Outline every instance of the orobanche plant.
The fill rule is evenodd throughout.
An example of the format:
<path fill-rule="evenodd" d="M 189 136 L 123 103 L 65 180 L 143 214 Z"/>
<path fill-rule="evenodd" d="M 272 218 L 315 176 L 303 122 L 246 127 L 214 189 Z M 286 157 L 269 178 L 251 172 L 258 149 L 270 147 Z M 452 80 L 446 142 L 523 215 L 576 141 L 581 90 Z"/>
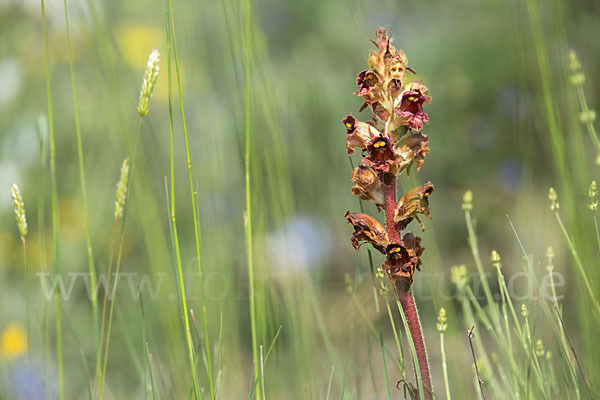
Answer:
<path fill-rule="evenodd" d="M 364 243 L 368 243 L 387 257 L 382 266 L 395 290 L 404 313 L 416 353 L 420 379 L 421 398 L 432 399 L 433 395 L 427 356 L 418 314 L 411 291 L 415 270 L 421 270 L 421 255 L 424 249 L 421 245 L 421 238 L 410 232 L 402 234 L 412 220 L 416 220 L 424 230 L 419 214 L 430 218 L 428 202 L 434 186 L 429 182 L 409 190 L 397 201 L 397 178 L 404 172 L 408 175 L 413 166 L 419 171 L 429 151 L 427 136 L 422 133 L 423 124 L 428 122 L 428 116 L 423 110 L 423 105 L 429 103 L 428 90 L 422 82 L 412 81 L 407 83 L 407 71 L 415 73 L 408 65 L 404 52 L 395 48 L 385 29 L 379 28 L 377 32 L 377 41 L 372 41 L 378 51 L 371 51 L 368 58 L 369 69 L 360 72 L 357 78 L 358 90 L 354 93 L 363 98 L 365 102 L 360 111 L 368 107 L 373 111 L 370 121 L 362 122 L 349 114 L 343 121 L 347 131 L 346 146 L 350 155 L 358 148 L 362 153 L 362 163 L 352 171 L 352 193 L 364 200 L 374 202 L 379 210 L 383 209 L 385 213 L 385 226 L 368 214 L 347 212 L 345 216 L 354 229 L 352 244 L 356 250 Z"/>

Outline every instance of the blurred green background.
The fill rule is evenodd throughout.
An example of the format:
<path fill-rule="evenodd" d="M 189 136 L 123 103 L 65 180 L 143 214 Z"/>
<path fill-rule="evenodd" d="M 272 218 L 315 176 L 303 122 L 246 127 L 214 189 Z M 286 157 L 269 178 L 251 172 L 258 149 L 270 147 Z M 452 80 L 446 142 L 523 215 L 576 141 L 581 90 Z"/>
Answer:
<path fill-rule="evenodd" d="M 557 188 L 562 214 L 596 289 L 598 285 L 598 257 L 587 192 L 590 181 L 597 177 L 596 149 L 579 117 L 580 109 L 568 67 L 570 49 L 576 50 L 586 76 L 584 90 L 591 108 L 597 103 L 600 44 L 600 4 L 594 1 L 364 1 L 360 0 L 252 1 L 252 130 L 251 169 L 258 327 L 258 340 L 267 350 L 280 326 L 282 330 L 264 370 L 267 397 L 274 399 L 325 398 L 333 365 L 332 398 L 386 398 L 381 354 L 367 324 L 382 321 L 385 346 L 396 350 L 387 315 L 376 310 L 366 251 L 355 252 L 350 245 L 351 232 L 343 217 L 346 210 L 359 211 L 358 199 L 350 194 L 351 180 L 342 119 L 350 112 L 366 121 L 368 112 L 357 114 L 362 102 L 354 93 L 356 74 L 364 69 L 376 27 L 387 27 L 434 99 L 426 108 L 431 152 L 419 174 L 400 180 L 404 189 L 429 180 L 436 186 L 431 201 L 432 221 L 425 221 L 423 272 L 416 277 L 415 297 L 420 310 L 436 388 L 442 388 L 438 333 L 435 328 L 439 306 L 449 310 L 447 342 L 452 389 L 457 399 L 476 396 L 466 331 L 470 326 L 461 313 L 450 278 L 449 266 L 464 263 L 474 273 L 461 204 L 464 191 L 472 190 L 480 250 L 488 272 L 494 272 L 487 258 L 493 248 L 501 254 L 506 278 L 524 269 L 524 259 L 506 215 L 512 220 L 537 269 L 544 273 L 546 247 L 554 246 L 556 270 L 564 275 L 565 323 L 591 383 L 600 383 L 594 323 L 582 285 L 546 197 L 550 186 Z M 132 151 L 137 122 L 136 106 L 148 53 L 155 47 L 161 52 L 160 75 L 149 113 L 143 123 L 125 237 L 122 271 L 138 283 L 144 273 L 160 288 L 156 301 L 144 293 L 145 320 L 123 277 L 119 286 L 106 383 L 115 399 L 144 397 L 144 326 L 162 398 L 186 398 L 191 384 L 171 253 L 165 185 L 169 170 L 169 127 L 164 3 L 156 1 L 69 1 L 69 10 L 82 130 L 92 239 L 97 275 L 105 273 L 109 259 L 115 188 L 121 162 Z M 246 399 L 251 385 L 252 364 L 244 223 L 244 120 L 244 3 L 227 0 L 217 2 L 184 0 L 173 4 L 193 171 L 199 206 L 210 338 L 218 364 L 217 385 L 221 399 Z M 53 328 L 43 321 L 54 306 L 45 300 L 38 273 L 53 272 L 47 142 L 36 133 L 36 120 L 47 111 L 40 4 L 34 0 L 1 0 L 0 9 L 0 188 L 6 194 L 0 197 L 0 334 L 16 324 L 24 328 L 26 319 L 22 253 L 9 196 L 10 183 L 17 182 L 23 193 L 30 226 L 28 253 L 33 310 L 31 315 L 33 370 L 26 370 L 22 355 L 12 353 L 9 338 L 0 344 L 0 398 L 57 398 Z M 55 125 L 60 224 L 60 257 L 63 273 L 87 272 L 87 264 L 63 3 L 53 0 L 46 2 Z M 63 301 L 66 398 L 87 398 L 88 379 L 93 379 L 95 352 L 90 304 L 83 280 L 78 280 L 70 299 Z M 176 206 L 184 269 L 196 273 L 194 234 L 179 102 L 175 94 Z M 188 306 L 200 313 L 199 280 L 189 275 L 185 287 L 191 292 Z M 402 377 L 387 359 L 392 398 L 401 398 L 395 384 Z M 552 336 L 541 321 L 535 332 L 551 349 Z M 347 273 L 365 315 L 346 290 Z M 203 387 L 207 386 L 203 366 L 199 367 Z M 383 261 L 375 255 L 375 268 Z"/>

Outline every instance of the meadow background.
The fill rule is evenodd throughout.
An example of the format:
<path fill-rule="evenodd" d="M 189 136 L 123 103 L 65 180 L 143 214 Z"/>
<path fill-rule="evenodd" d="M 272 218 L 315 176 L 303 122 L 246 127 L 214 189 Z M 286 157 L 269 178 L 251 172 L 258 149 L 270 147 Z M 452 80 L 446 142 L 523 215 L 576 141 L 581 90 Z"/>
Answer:
<path fill-rule="evenodd" d="M 432 221 L 425 221 L 423 271 L 416 276 L 415 296 L 420 311 L 437 396 L 445 398 L 437 318 L 440 307 L 447 309 L 446 350 L 450 389 L 455 399 L 479 397 L 466 330 L 474 326 L 479 342 L 475 352 L 487 351 L 490 361 L 480 360 L 486 398 L 573 398 L 595 398 L 600 381 L 599 320 L 580 270 L 585 271 L 592 294 L 600 292 L 596 214 L 588 209 L 590 181 L 598 178 L 598 148 L 593 121 L 581 123 L 582 92 L 591 110 L 598 104 L 600 53 L 600 4 L 593 1 L 367 1 L 359 0 L 251 1 L 250 38 L 246 37 L 246 1 L 174 1 L 173 16 L 199 225 L 206 300 L 200 296 L 192 206 L 174 59 L 172 64 L 175 186 L 178 234 L 189 309 L 193 309 L 192 335 L 197 351 L 197 375 L 203 398 L 211 398 L 205 339 L 208 332 L 212 380 L 217 399 L 250 398 L 254 381 L 251 325 L 268 359 L 264 361 L 264 396 L 273 399 L 402 399 L 406 392 L 395 387 L 400 379 L 414 380 L 410 362 L 398 362 L 397 336 L 409 355 L 395 308 L 395 335 L 380 296 L 374 290 L 366 250 L 356 253 L 350 245 L 351 230 L 343 217 L 346 210 L 359 211 L 358 200 L 350 193 L 351 181 L 342 120 L 350 111 L 356 115 L 362 103 L 354 94 L 356 74 L 364 68 L 376 27 L 387 27 L 434 98 L 426 110 L 431 122 L 425 128 L 432 150 L 420 173 L 400 180 L 404 188 L 430 180 L 436 187 L 431 199 Z M 142 290 L 143 308 L 124 277 L 119 284 L 106 371 L 106 398 L 194 398 L 171 239 L 165 183 L 170 184 L 169 118 L 165 3 L 154 1 L 78 1 L 67 2 L 86 180 L 90 232 L 96 275 L 106 274 L 116 233 L 113 217 L 116 185 L 122 160 L 133 152 L 138 119 L 136 107 L 148 53 L 155 48 L 161 52 L 159 81 L 142 125 L 125 230 L 121 272 L 130 274 L 134 286 L 146 276 L 158 291 L 156 299 Z M 1 0 L 0 5 L 0 189 L 0 359 L 0 399 L 59 398 L 54 301 L 45 299 L 39 273 L 53 274 L 56 259 L 52 241 L 48 117 L 41 8 L 36 0 Z M 59 260 L 63 274 L 88 272 L 88 264 L 64 7 L 62 1 L 50 0 L 45 3 L 54 119 L 59 225 Z M 493 293 L 500 291 L 490 256 L 492 249 L 500 253 L 504 277 L 533 269 L 540 280 L 546 273 L 548 245 L 554 247 L 553 269 L 565 278 L 557 289 L 564 325 L 533 296 L 526 297 L 525 279 L 516 286 L 517 322 L 509 315 L 516 369 L 505 366 L 509 357 L 493 329 L 486 329 L 485 315 L 495 309 L 481 296 L 481 309 L 463 299 L 451 279 L 450 266 L 464 264 L 475 281 L 477 272 L 462 208 L 464 192 L 473 193 L 473 226 L 477 232 L 479 253 Z M 80 276 L 69 299 L 61 300 L 65 399 L 97 398 L 94 389 L 97 341 L 89 296 Z M 256 322 L 249 317 L 248 253 L 244 219 L 246 207 L 245 166 L 246 126 L 250 126 L 250 174 Z M 27 246 L 28 278 L 24 273 L 23 253 L 10 198 L 10 185 L 15 182 L 21 187 L 29 223 Z M 568 51 L 576 50 L 586 80 L 582 87 L 573 84 Z M 246 121 L 246 54 L 250 59 L 250 120 Z M 560 209 L 551 211 L 547 189 L 557 190 Z M 531 338 L 519 347 L 517 331 L 527 324 Z M 26 311 L 25 281 L 29 283 L 32 310 Z M 29 319 L 31 335 L 29 352 L 23 337 Z M 567 241 L 554 211 L 558 211 L 571 242 Z M 543 340 L 545 350 L 534 355 L 537 339 Z M 521 316 L 522 303 L 529 309 L 528 321 Z M 206 331 L 200 316 L 206 306 Z M 384 261 L 374 255 L 375 268 Z"/>

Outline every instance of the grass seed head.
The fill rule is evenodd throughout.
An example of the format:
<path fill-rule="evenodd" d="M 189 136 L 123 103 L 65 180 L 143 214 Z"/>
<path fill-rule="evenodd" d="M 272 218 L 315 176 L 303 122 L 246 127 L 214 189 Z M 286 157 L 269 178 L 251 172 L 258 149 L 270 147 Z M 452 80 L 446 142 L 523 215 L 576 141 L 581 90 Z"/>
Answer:
<path fill-rule="evenodd" d="M 124 209 L 127 199 L 128 178 L 129 172 L 129 159 L 125 158 L 122 165 L 121 170 L 120 177 L 117 186 L 115 206 L 114 217 L 115 221 L 118 221 L 123 215 Z"/>
<path fill-rule="evenodd" d="M 444 333 L 447 327 L 447 322 L 446 324 L 447 318 L 446 311 L 443 307 L 439 309 L 437 328 L 440 333 Z"/>
<path fill-rule="evenodd" d="M 23 242 L 26 238 L 28 233 L 28 227 L 26 217 L 25 208 L 21 193 L 19 187 L 13 183 L 11 187 L 11 195 L 14 207 L 15 215 L 20 235 Z"/>
<path fill-rule="evenodd" d="M 159 59 L 160 55 L 158 50 L 154 49 L 150 53 L 141 89 L 138 107 L 138 114 L 143 118 L 148 112 L 149 106 L 149 102 L 152 96 L 158 76 L 160 68 L 159 67 Z"/>

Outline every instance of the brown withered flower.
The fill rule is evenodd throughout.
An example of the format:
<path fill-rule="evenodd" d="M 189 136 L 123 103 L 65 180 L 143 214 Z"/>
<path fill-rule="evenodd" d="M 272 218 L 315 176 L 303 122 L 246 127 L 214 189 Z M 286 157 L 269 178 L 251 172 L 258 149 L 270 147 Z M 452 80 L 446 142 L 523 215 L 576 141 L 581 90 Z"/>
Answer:
<path fill-rule="evenodd" d="M 428 104 L 431 100 L 431 98 L 427 96 L 429 90 L 420 82 L 410 82 L 404 89 L 401 95 L 400 101 L 395 110 L 396 115 L 401 118 L 401 124 L 409 127 L 415 131 L 420 131 L 423 127 L 423 123 L 428 123 L 429 121 L 427 114 L 423 110 L 423 104 Z"/>
<path fill-rule="evenodd" d="M 406 192 L 399 201 L 394 214 L 394 222 L 398 230 L 403 230 L 415 218 L 420 224 L 423 231 L 425 229 L 423 223 L 417 215 L 422 214 L 431 219 L 429 207 L 429 197 L 435 187 L 429 182 L 427 183 L 413 188 Z"/>
<path fill-rule="evenodd" d="M 384 205 L 384 195 L 383 186 L 377 172 L 372 168 L 364 165 L 360 165 L 352 171 L 352 180 L 355 184 L 351 190 L 352 193 L 359 196 L 361 200 L 368 201 L 373 201 L 377 206 L 378 210 L 382 209 Z"/>
<path fill-rule="evenodd" d="M 429 138 L 421 133 L 415 133 L 407 136 L 396 144 L 396 153 L 400 155 L 404 160 L 403 166 L 402 167 L 407 169 L 407 175 L 410 175 L 410 167 L 414 164 L 418 172 L 430 150 L 428 146 Z"/>
<path fill-rule="evenodd" d="M 398 79 L 403 80 L 405 75 L 406 67 L 406 56 L 402 50 L 396 50 L 392 42 L 391 37 L 388 37 L 385 29 L 379 28 L 376 33 L 377 37 L 377 41 L 370 40 L 378 49 L 377 53 L 371 50 L 368 62 L 370 67 L 377 72 L 380 76 L 384 77 L 384 82 L 389 83 L 389 80 L 394 79 Z"/>
<path fill-rule="evenodd" d="M 388 236 L 382 224 L 374 218 L 366 214 L 360 213 L 350 213 L 348 210 L 345 215 L 349 225 L 354 226 L 354 233 L 351 240 L 354 248 L 358 250 L 361 245 L 368 242 L 376 249 L 383 253 L 388 244 Z"/>
<path fill-rule="evenodd" d="M 350 113 L 343 121 L 342 120 L 347 130 L 347 136 L 346 143 L 348 154 L 352 154 L 354 152 L 354 148 L 359 148 L 366 149 L 371 139 L 381 135 L 379 131 L 370 124 L 356 120 Z"/>

